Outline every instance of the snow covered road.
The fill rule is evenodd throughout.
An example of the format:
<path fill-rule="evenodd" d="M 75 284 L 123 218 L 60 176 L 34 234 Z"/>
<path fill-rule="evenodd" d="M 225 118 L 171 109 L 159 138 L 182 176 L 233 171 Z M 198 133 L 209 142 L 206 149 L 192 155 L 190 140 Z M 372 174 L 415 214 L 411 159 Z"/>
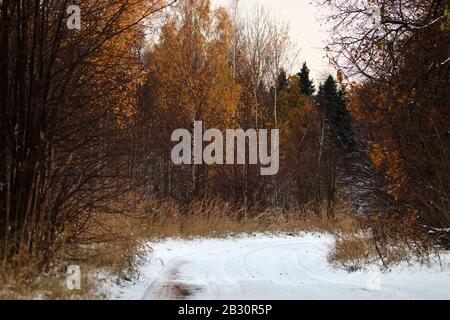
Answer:
<path fill-rule="evenodd" d="M 140 269 L 142 275 L 138 281 L 121 287 L 111 288 L 116 299 L 239 299 L 380 299 L 450 299 L 450 254 L 442 257 L 442 267 L 438 264 L 429 267 L 413 265 L 411 266 L 401 265 L 386 273 L 375 271 L 363 271 L 351 273 L 333 268 L 327 261 L 327 254 L 334 242 L 331 236 L 316 234 L 305 234 L 298 236 L 277 236 L 259 235 L 225 239 L 169 240 L 151 245 L 152 249 L 148 261 Z"/>

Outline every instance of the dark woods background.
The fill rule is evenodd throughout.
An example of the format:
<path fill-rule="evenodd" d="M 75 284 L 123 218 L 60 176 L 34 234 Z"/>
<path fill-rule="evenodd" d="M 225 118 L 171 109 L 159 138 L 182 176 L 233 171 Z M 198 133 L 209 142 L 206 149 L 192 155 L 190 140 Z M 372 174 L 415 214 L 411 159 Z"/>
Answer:
<path fill-rule="evenodd" d="M 334 26 L 327 53 L 339 72 L 316 84 L 312 82 L 307 65 L 290 75 L 284 69 L 294 51 L 286 25 L 273 19 L 263 8 L 256 8 L 244 18 L 234 10 L 212 9 L 208 0 L 159 1 L 115 0 L 81 1 L 81 30 L 68 30 L 66 8 L 78 1 L 26 0 L 0 0 L 0 254 L 3 265 L 24 263 L 37 257 L 42 265 L 47 264 L 59 249 L 69 243 L 77 243 L 93 212 L 112 210 L 111 201 L 128 192 L 143 198 L 171 199 L 183 204 L 206 197 L 217 198 L 242 208 L 243 219 L 257 208 L 282 208 L 305 207 L 310 215 L 324 214 L 332 220 L 339 209 L 366 218 L 382 237 L 389 229 L 433 234 L 437 243 L 448 245 L 450 220 L 449 115 L 449 6 L 447 1 L 430 0 L 384 1 L 324 1 L 330 24 Z M 281 132 L 281 170 L 275 178 L 259 176 L 259 166 L 174 166 L 170 160 L 172 130 L 192 127 L 194 120 L 202 120 L 206 128 L 279 128 Z"/>

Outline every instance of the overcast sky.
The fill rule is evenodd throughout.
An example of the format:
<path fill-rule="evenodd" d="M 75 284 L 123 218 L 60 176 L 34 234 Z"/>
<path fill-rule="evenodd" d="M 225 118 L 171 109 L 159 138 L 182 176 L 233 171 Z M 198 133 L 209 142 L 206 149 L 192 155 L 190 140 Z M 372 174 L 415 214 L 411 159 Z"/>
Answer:
<path fill-rule="evenodd" d="M 322 79 L 323 75 L 334 71 L 329 66 L 323 49 L 326 44 L 327 35 L 324 28 L 317 19 L 319 16 L 318 8 L 315 7 L 311 0 L 239 0 L 239 7 L 241 11 L 248 10 L 254 8 L 257 3 L 267 8 L 273 16 L 289 23 L 292 41 L 296 43 L 297 48 L 300 49 L 300 55 L 297 60 L 299 65 L 305 60 L 311 70 L 311 75 L 317 81 Z M 214 6 L 223 6 L 229 8 L 231 4 L 231 0 L 211 0 Z"/>

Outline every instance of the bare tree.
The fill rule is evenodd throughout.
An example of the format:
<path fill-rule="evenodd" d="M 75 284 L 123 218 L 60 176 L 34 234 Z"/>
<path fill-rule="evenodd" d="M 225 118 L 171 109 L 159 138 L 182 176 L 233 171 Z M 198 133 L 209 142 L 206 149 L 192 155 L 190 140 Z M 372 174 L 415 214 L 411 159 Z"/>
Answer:
<path fill-rule="evenodd" d="M 270 26 L 271 32 L 268 47 L 268 64 L 270 71 L 270 79 L 272 83 L 274 94 L 273 92 L 274 97 L 273 114 L 276 128 L 278 125 L 278 97 L 279 93 L 278 82 L 281 70 L 288 71 L 295 61 L 297 54 L 293 43 L 290 38 L 290 32 L 289 25 L 285 22 L 272 19 Z"/>

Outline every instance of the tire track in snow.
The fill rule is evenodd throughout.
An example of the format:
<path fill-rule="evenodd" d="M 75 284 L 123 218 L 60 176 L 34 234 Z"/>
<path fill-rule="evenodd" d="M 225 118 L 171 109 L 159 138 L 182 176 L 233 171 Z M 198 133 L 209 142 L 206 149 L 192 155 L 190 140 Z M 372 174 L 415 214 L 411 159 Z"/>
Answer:
<path fill-rule="evenodd" d="M 450 297 L 450 291 L 444 289 L 450 286 L 450 277 L 448 273 L 433 271 L 431 275 L 427 271 L 418 269 L 418 271 L 397 268 L 395 273 L 383 274 L 382 288 L 374 290 L 369 288 L 368 281 L 370 274 L 366 271 L 351 273 L 341 270 L 335 270 L 328 263 L 326 256 L 333 239 L 329 236 L 314 234 L 308 234 L 297 237 L 271 236 L 259 235 L 255 237 L 247 237 L 228 239 L 208 239 L 188 241 L 178 240 L 169 240 L 156 245 L 155 258 L 165 262 L 163 267 L 144 294 L 144 299 L 179 299 L 180 292 L 186 299 L 307 299 L 400 299 L 406 297 L 432 297 L 437 298 Z"/>

